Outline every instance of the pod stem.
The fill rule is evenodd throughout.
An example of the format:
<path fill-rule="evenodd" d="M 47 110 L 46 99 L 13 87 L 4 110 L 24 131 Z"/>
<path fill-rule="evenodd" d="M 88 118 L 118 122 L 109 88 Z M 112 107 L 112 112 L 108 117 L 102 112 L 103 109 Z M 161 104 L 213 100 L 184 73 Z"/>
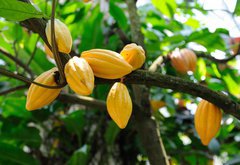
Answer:
<path fill-rule="evenodd" d="M 52 6 L 51 23 L 51 41 L 52 49 L 55 61 L 56 61 L 57 67 L 59 71 L 60 77 L 59 82 L 60 84 L 58 85 L 62 85 L 65 84 L 66 80 L 65 79 L 64 70 L 64 66 L 59 55 L 59 53 L 56 41 L 55 32 L 54 22 L 55 18 L 55 12 L 57 1 L 58 0 L 53 0 L 52 2 Z"/>

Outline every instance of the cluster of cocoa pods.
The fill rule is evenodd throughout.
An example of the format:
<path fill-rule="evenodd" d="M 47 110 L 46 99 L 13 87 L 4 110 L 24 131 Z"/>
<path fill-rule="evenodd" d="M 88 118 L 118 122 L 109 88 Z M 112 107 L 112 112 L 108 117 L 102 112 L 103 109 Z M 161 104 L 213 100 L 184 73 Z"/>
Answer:
<path fill-rule="evenodd" d="M 106 79 L 121 79 L 121 82 L 114 83 L 109 92 L 106 103 L 107 103 L 107 109 L 110 116 L 119 127 L 120 128 L 125 128 L 128 122 L 132 112 L 132 102 L 127 88 L 122 81 L 122 78 L 134 70 L 141 68 L 145 61 L 145 52 L 142 47 L 133 43 L 125 46 L 120 53 L 104 49 L 93 49 L 82 52 L 80 57 L 74 57 L 69 60 L 65 66 L 64 72 L 68 85 L 76 94 L 83 95 L 90 95 L 94 89 L 94 76 Z M 221 119 L 221 112 L 219 108 L 209 102 L 202 100 L 199 104 L 195 116 L 195 127 L 200 137 L 203 144 L 207 145 L 210 141 L 217 133 L 220 127 Z M 32 83 L 27 94 L 26 110 L 32 110 L 39 109 L 55 100 L 61 91 L 61 88 L 55 88 L 55 89 L 43 87 Z M 197 58 L 195 53 L 188 49 L 178 49 L 169 54 L 172 66 L 180 73 L 185 74 L 189 71 L 195 72 Z M 55 36 L 57 45 L 59 52 L 67 54 L 71 51 L 72 43 L 72 37 L 66 25 L 59 20 L 55 18 Z M 39 75 L 34 81 L 41 84 L 49 86 L 58 86 L 55 79 L 58 69 L 55 67 Z M 51 37 L 51 26 L 50 21 L 47 24 L 45 32 L 50 46 L 52 46 Z M 165 102 L 150 101 L 154 110 L 160 107 L 165 106 Z M 46 44 L 44 45 L 46 53 L 49 57 L 54 58 L 53 54 Z"/>
<path fill-rule="evenodd" d="M 142 47 L 133 43 L 125 46 L 121 52 L 119 53 L 110 50 L 102 49 L 93 49 L 82 52 L 80 57 L 72 57 L 66 64 L 64 70 L 66 81 L 69 86 L 76 94 L 83 95 L 89 95 L 93 92 L 94 86 L 94 76 L 106 79 L 119 79 L 139 68 L 145 63 L 145 53 Z M 110 90 L 107 99 L 107 109 L 110 116 L 120 128 L 125 128 L 132 113 L 132 102 L 127 87 L 121 82 L 116 82 Z M 27 110 L 35 110 L 49 104 L 54 101 L 61 91 L 61 88 L 54 89 L 42 87 L 32 83 L 28 91 L 26 107 Z M 55 34 L 56 42 L 59 52 L 67 54 L 71 51 L 72 44 L 72 40 L 70 32 L 65 24 L 64 24 L 59 20 L 55 19 Z M 55 74 L 59 70 L 55 67 L 39 75 L 34 81 L 41 84 L 49 86 L 57 86 L 55 79 Z M 50 21 L 47 24 L 45 32 L 49 43 L 52 47 L 51 36 L 51 26 Z M 53 54 L 46 44 L 44 45 L 46 53 L 49 57 L 53 58 Z"/>

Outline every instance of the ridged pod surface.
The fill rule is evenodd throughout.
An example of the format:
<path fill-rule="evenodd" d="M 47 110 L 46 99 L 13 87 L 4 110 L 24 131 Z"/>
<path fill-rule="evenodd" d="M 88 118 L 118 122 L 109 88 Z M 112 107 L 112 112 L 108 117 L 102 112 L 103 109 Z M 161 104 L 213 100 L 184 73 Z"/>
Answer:
<path fill-rule="evenodd" d="M 197 58 L 196 54 L 191 50 L 189 49 L 183 48 L 185 49 L 177 50 L 173 51 L 170 56 L 172 66 L 179 72 L 183 74 L 185 74 L 189 71 L 193 71 L 194 72 L 196 68 Z"/>
<path fill-rule="evenodd" d="M 82 52 L 81 57 L 87 60 L 93 71 L 95 76 L 97 77 L 109 79 L 115 79 L 120 78 L 130 73 L 133 69 L 131 65 L 126 62 L 120 54 L 113 51 L 102 49 L 93 49 L 86 51 Z"/>
<path fill-rule="evenodd" d="M 46 88 L 33 84 L 31 84 L 29 89 L 28 92 L 27 96 L 26 109 L 29 110 L 35 110 L 41 108 L 46 105 L 50 104 L 51 102 L 55 100 L 55 99 L 59 94 L 61 90 L 61 88 L 57 89 L 52 89 Z M 43 73 L 34 80 L 34 81 L 45 85 L 52 86 L 57 86 L 57 84 L 55 81 L 54 75 L 57 70 L 57 68 L 55 67 Z"/>
<path fill-rule="evenodd" d="M 73 91 L 78 94 L 83 95 L 89 95 L 92 93 L 94 86 L 94 75 L 92 70 L 90 66 L 86 60 L 75 56 L 76 57 L 71 58 L 65 66 L 65 74 L 68 84 Z"/>
<path fill-rule="evenodd" d="M 113 120 L 118 126 L 118 127 L 122 129 L 125 128 L 128 122 L 132 112 L 132 102 L 127 88 L 124 84 L 120 82 L 116 82 L 111 88 L 107 97 L 107 109 L 110 116 Z"/>
<path fill-rule="evenodd" d="M 44 43 L 44 46 L 45 52 L 47 55 L 49 57 L 54 59 L 53 53 L 52 52 L 48 46 Z"/>
<path fill-rule="evenodd" d="M 197 132 L 200 137 L 201 141 L 204 145 L 208 145 L 211 140 L 217 133 L 219 129 L 221 124 L 222 114 L 221 110 L 218 107 L 211 103 L 205 100 L 202 100 L 198 105 L 197 110 L 195 114 L 194 120 L 195 128 Z"/>
<path fill-rule="evenodd" d="M 57 19 L 55 19 L 54 23 L 55 31 L 55 35 L 56 41 L 58 48 L 59 51 L 67 54 L 70 53 L 72 45 L 72 39 L 71 34 L 69 30 L 65 24 L 59 20 Z M 49 43 L 52 47 L 51 36 L 51 21 L 49 20 L 46 26 L 45 32 Z"/>
<path fill-rule="evenodd" d="M 144 49 L 140 46 L 136 45 L 135 43 L 131 43 L 131 44 L 126 45 L 120 53 L 123 57 L 125 60 L 126 61 L 133 67 L 133 70 L 135 70 L 139 68 L 144 64 L 145 60 L 146 56 L 145 58 L 145 53 Z"/>

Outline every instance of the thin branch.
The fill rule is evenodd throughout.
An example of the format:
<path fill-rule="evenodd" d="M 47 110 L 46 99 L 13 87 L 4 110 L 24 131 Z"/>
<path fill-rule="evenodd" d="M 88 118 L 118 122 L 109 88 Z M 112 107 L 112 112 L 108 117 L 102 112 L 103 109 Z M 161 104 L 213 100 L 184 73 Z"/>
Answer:
<path fill-rule="evenodd" d="M 214 57 L 210 55 L 206 55 L 206 54 L 202 52 L 198 52 L 200 53 L 197 53 L 197 57 L 202 57 L 210 60 L 217 63 L 226 63 L 231 60 L 232 60 L 237 56 L 240 54 L 236 54 L 231 56 L 224 59 L 217 59 Z"/>
<path fill-rule="evenodd" d="M 2 68 L 0 68 L 0 74 L 5 75 L 5 76 L 13 78 L 21 81 L 27 83 L 32 83 L 39 86 L 46 88 L 53 89 L 58 89 L 64 87 L 66 84 L 54 86 L 50 86 L 46 85 L 33 81 L 28 78 L 18 74 L 16 74 Z"/>
<path fill-rule="evenodd" d="M 26 65 L 20 60 L 14 56 L 0 48 L 0 53 L 1 53 L 15 62 L 24 69 L 31 75 L 32 78 L 33 76 L 33 74 L 30 68 Z"/>
<path fill-rule="evenodd" d="M 76 104 L 81 104 L 89 107 L 98 108 L 102 110 L 106 110 L 106 103 L 103 101 L 95 99 L 91 97 L 82 96 L 71 94 L 65 94 L 63 93 L 59 95 L 58 99 L 62 102 Z"/>
<path fill-rule="evenodd" d="M 19 90 L 27 88 L 29 85 L 27 84 L 23 85 L 21 85 L 8 89 L 4 91 L 2 91 L 0 92 L 0 96 L 3 95 L 5 95 L 16 91 Z"/>

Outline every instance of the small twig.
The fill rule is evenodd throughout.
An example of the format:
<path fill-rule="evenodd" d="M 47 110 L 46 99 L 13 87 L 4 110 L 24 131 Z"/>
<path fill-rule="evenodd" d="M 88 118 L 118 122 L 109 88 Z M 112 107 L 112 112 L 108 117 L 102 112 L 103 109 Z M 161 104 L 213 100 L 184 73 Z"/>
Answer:
<path fill-rule="evenodd" d="M 37 44 L 40 38 L 39 35 L 37 38 L 33 52 L 32 52 L 30 57 L 27 63 L 27 66 L 29 66 L 34 57 L 35 53 L 36 55 L 37 48 Z"/>
<path fill-rule="evenodd" d="M 24 89 L 28 87 L 30 85 L 26 84 L 25 85 L 21 85 L 8 89 L 4 91 L 2 91 L 0 92 L 0 96 L 3 95 L 10 94 L 8 93 L 14 92 L 18 90 Z"/>
<path fill-rule="evenodd" d="M 16 40 L 14 40 L 13 44 L 13 48 L 15 55 L 16 58 L 18 58 L 18 52 L 16 48 Z M 16 72 L 18 72 L 18 65 L 16 61 L 15 62 L 16 68 Z M 27 66 L 28 66 L 28 65 L 27 64 Z"/>
<path fill-rule="evenodd" d="M 20 60 L 14 56 L 0 48 L 0 53 L 1 53 L 15 62 L 29 73 L 29 74 L 32 78 L 34 74 L 32 73 L 31 69 Z"/>

